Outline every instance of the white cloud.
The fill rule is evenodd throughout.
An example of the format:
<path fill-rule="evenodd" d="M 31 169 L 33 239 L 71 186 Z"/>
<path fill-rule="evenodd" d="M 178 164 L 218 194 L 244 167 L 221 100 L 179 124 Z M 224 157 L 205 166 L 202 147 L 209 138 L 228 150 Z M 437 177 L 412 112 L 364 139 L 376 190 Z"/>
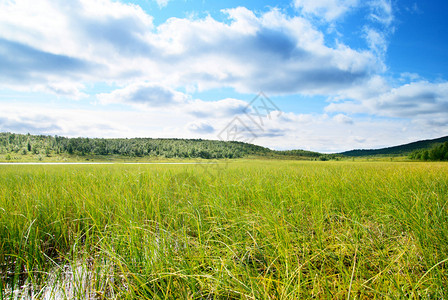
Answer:
<path fill-rule="evenodd" d="M 89 60 L 95 59 L 100 60 L 108 49 L 115 54 L 120 51 L 125 52 L 126 42 L 131 43 L 131 47 L 137 50 L 138 46 L 145 47 L 145 35 L 153 28 L 152 17 L 146 14 L 139 6 L 123 4 L 119 2 L 106 0 L 81 0 L 58 2 L 46 0 L 40 0 L 38 4 L 32 0 L 18 0 L 9 2 L 1 2 L 0 7 L 0 30 L 2 38 L 25 45 L 43 52 Z"/>
<path fill-rule="evenodd" d="M 392 116 L 409 117 L 416 117 L 441 113 L 441 112 L 445 114 L 448 121 L 448 83 L 443 83 L 437 84 L 421 81 L 408 84 L 393 89 L 389 92 L 369 101 L 369 105 L 380 113 L 385 113 Z"/>
<path fill-rule="evenodd" d="M 350 100 L 337 103 L 331 103 L 325 110 L 332 112 L 367 113 L 373 115 L 400 118 L 412 119 L 414 122 L 434 126 L 446 126 L 448 123 L 448 82 L 438 83 L 432 83 L 424 81 L 420 81 L 407 84 L 381 92 L 376 95 L 371 95 L 370 97 L 356 98 L 359 100 Z"/>
<path fill-rule="evenodd" d="M 89 96 L 85 93 L 81 92 L 85 87 L 83 84 L 74 82 L 60 82 L 54 81 L 56 82 L 51 82 L 47 84 L 37 88 L 37 90 L 39 90 L 50 93 L 60 96 L 71 98 L 77 100 L 88 97 Z"/>
<path fill-rule="evenodd" d="M 55 119 L 47 116 L 43 115 L 36 114 L 32 116 L 28 116 L 20 115 L 22 116 L 12 115 L 8 115 L 2 114 L 0 117 L 0 130 L 6 132 L 27 132 L 39 134 L 39 133 L 44 132 L 52 133 L 60 131 L 62 128 L 57 124 Z"/>
<path fill-rule="evenodd" d="M 247 107 L 248 107 L 248 103 L 244 101 L 236 99 L 229 98 L 216 101 L 205 101 L 197 99 L 188 103 L 187 107 L 185 107 L 185 111 L 194 116 L 198 118 L 229 117 L 238 116 L 236 115 L 244 114 Z"/>
<path fill-rule="evenodd" d="M 136 107 L 140 109 L 155 109 L 158 111 L 176 111 L 185 113 L 199 119 L 210 118 L 220 118 L 231 117 L 245 113 L 248 106 L 247 102 L 241 100 L 230 98 L 214 101 L 204 101 L 200 99 L 192 99 L 188 95 L 165 86 L 159 84 L 145 83 L 136 83 L 114 91 L 109 93 L 103 93 L 96 95 L 99 102 L 104 105 L 118 103 Z"/>
<path fill-rule="evenodd" d="M 301 149 L 326 152 L 339 152 L 347 150 L 363 148 L 377 148 L 390 146 L 414 141 L 422 138 L 435 137 L 439 137 L 448 133 L 446 129 L 441 128 L 429 130 L 423 128 L 417 124 L 412 124 L 405 120 L 366 118 L 357 117 L 356 122 L 356 126 L 350 125 L 350 117 L 341 115 L 331 116 L 324 114 L 300 114 L 286 113 L 279 118 L 267 121 L 262 131 L 255 131 L 257 137 L 254 141 L 254 143 L 278 149 Z M 391 136 L 391 132 L 396 133 Z"/>
<path fill-rule="evenodd" d="M 223 11 L 229 16 L 230 24 L 208 17 L 201 19 L 186 19 L 172 18 L 156 28 L 151 19 L 140 7 L 107 0 L 80 0 L 61 3 L 48 0 L 41 0 L 39 6 L 30 0 L 0 3 L 0 50 L 3 54 L 0 63 L 9 67 L 0 69 L 1 86 L 20 88 L 47 85 L 47 91 L 61 82 L 91 83 L 100 82 L 113 82 L 121 86 L 139 81 L 156 82 L 173 87 L 195 86 L 199 90 L 221 87 L 231 87 L 241 92 L 254 93 L 263 90 L 271 94 L 301 93 L 310 94 L 326 94 L 359 84 L 377 71 L 377 60 L 373 54 L 367 51 L 358 51 L 340 43 L 335 49 L 325 45 L 323 34 L 304 18 L 288 16 L 274 9 L 258 16 L 242 7 Z M 74 97 L 78 97 L 83 90 L 72 90 Z"/>
<path fill-rule="evenodd" d="M 367 3 L 370 10 L 369 18 L 372 22 L 370 24 L 366 24 L 363 29 L 364 33 L 364 37 L 370 50 L 377 56 L 380 61 L 384 64 L 385 59 L 388 48 L 390 35 L 395 31 L 395 27 L 393 25 L 395 19 L 391 0 L 372 0 Z M 383 72 L 387 69 L 383 64 Z"/>
<path fill-rule="evenodd" d="M 328 22 L 332 22 L 342 17 L 346 14 L 351 10 L 359 5 L 359 0 L 295 0 L 294 3 L 295 7 L 299 9 L 306 15 L 312 15 L 316 17 L 325 19 Z"/>
<path fill-rule="evenodd" d="M 148 108 L 161 107 L 184 104 L 188 97 L 184 94 L 160 85 L 151 83 L 136 83 L 125 87 L 125 88 L 116 90 L 110 93 L 103 93 L 96 95 L 102 104 L 117 103 L 121 103 L 131 105 L 135 105 L 139 107 L 143 106 Z"/>
<path fill-rule="evenodd" d="M 422 80 L 422 79 L 419 74 L 415 73 L 407 72 L 403 72 L 405 73 L 401 73 L 400 76 L 399 80 L 402 81 L 417 81 Z"/>
<path fill-rule="evenodd" d="M 161 8 L 166 7 L 168 4 L 169 0 L 156 0 L 157 3 L 160 9 Z"/>
<path fill-rule="evenodd" d="M 333 96 L 330 100 L 337 103 L 343 100 L 351 99 L 352 101 L 356 99 L 359 100 L 364 99 L 368 99 L 376 97 L 383 93 L 387 93 L 391 88 L 387 80 L 383 77 L 378 75 L 373 75 L 369 80 L 358 86 L 352 87 L 341 92 Z"/>
<path fill-rule="evenodd" d="M 217 139 L 216 133 L 223 129 L 234 116 L 243 117 L 247 103 L 236 98 L 209 102 L 192 98 L 177 90 L 198 91 L 215 88 L 229 87 L 244 93 L 258 93 L 261 89 L 271 96 L 285 94 L 326 95 L 331 102 L 326 109 L 327 115 L 285 113 L 267 121 L 263 128 L 253 127 L 257 134 L 256 143 L 273 147 L 334 151 L 344 150 L 348 148 L 386 146 L 411 140 L 391 138 L 390 131 L 414 131 L 413 139 L 447 134 L 447 83 L 429 83 L 412 74 L 401 76 L 410 84 L 392 88 L 383 73 L 386 69 L 384 58 L 387 51 L 389 34 L 393 31 L 394 11 L 390 0 L 375 0 L 362 3 L 358 0 L 297 0 L 293 3 L 302 12 L 301 16 L 291 17 L 276 9 L 259 14 L 242 7 L 224 10 L 227 20 L 219 21 L 209 16 L 204 18 L 172 18 L 157 27 L 153 23 L 153 18 L 137 6 L 109 0 L 38 1 L 0 1 L 0 88 L 45 92 L 77 99 L 85 97 L 86 88 L 104 82 L 119 86 L 117 90 L 97 95 L 99 102 L 105 104 L 118 103 L 146 109 L 139 111 L 112 111 L 115 105 L 110 105 L 107 112 L 88 110 L 75 111 L 46 108 L 2 105 L 0 113 L 0 130 L 79 136 L 107 136 L 197 137 Z M 355 50 L 341 42 L 329 47 L 324 34 L 306 17 L 316 17 L 332 23 L 361 6 L 370 10 L 369 24 L 363 28 L 369 50 Z M 356 112 L 389 117 L 385 120 L 355 118 Z M 421 124 L 434 126 L 424 132 L 419 130 Z M 162 7 L 166 0 L 159 3 Z"/>
<path fill-rule="evenodd" d="M 70 81 L 74 83 L 87 82 L 95 82 L 132 76 L 140 71 L 133 66 L 132 55 L 148 51 L 147 33 L 152 29 L 152 17 L 148 16 L 140 7 L 106 0 L 87 0 L 57 2 L 46 0 L 42 0 L 37 3 L 31 0 L 0 1 L 0 64 L 5 67 L 0 72 L 1 86 L 20 89 L 24 87 L 43 86 L 48 85 L 42 89 L 54 92 L 54 87 Z M 73 89 L 73 97 L 77 97 L 83 92 Z"/>
<path fill-rule="evenodd" d="M 104 111 L 93 109 L 74 109 L 55 108 L 50 104 L 44 105 L 16 103 L 3 104 L 0 113 L 0 130 L 22 133 L 48 134 L 75 137 L 79 136 L 92 137 L 119 137 L 188 138 L 219 139 L 219 134 L 232 121 L 233 116 L 219 116 L 213 115 L 198 119 L 187 112 L 180 110 L 160 110 L 128 111 L 119 109 Z M 256 135 L 253 143 L 277 149 L 303 149 L 317 151 L 336 152 L 358 148 L 376 148 L 410 142 L 425 138 L 438 137 L 448 134 L 446 127 L 433 127 L 429 130 L 416 123 L 411 123 L 405 120 L 401 120 L 366 118 L 356 118 L 356 127 L 340 121 L 337 115 L 332 117 L 325 114 L 303 114 L 285 113 L 279 116 L 265 119 L 264 125 L 261 129 L 244 115 L 238 115 Z M 396 133 L 391 136 L 390 132 Z"/>
<path fill-rule="evenodd" d="M 394 20 L 394 17 L 392 4 L 391 0 L 371 0 L 369 4 L 371 8 L 371 11 L 370 18 L 375 21 L 387 27 L 391 25 Z"/>
<path fill-rule="evenodd" d="M 384 32 L 381 32 L 370 27 L 366 27 L 364 28 L 365 38 L 370 49 L 379 57 L 383 60 L 387 52 L 388 45 L 388 41 L 386 36 Z"/>
<path fill-rule="evenodd" d="M 3 104 L 0 113 L 0 131 L 8 131 L 18 133 L 45 134 L 71 136 L 84 136 L 97 137 L 119 135 L 123 133 L 118 124 L 109 118 L 115 114 L 107 114 L 99 112 L 82 110 L 75 110 L 51 108 L 46 105 L 35 105 L 31 103 L 25 105 L 21 104 L 12 103 L 10 104 Z"/>
<path fill-rule="evenodd" d="M 304 16 L 311 19 L 316 18 L 324 20 L 329 24 L 328 31 L 337 31 L 335 22 L 354 9 L 367 9 L 369 22 L 363 26 L 364 36 L 370 50 L 377 56 L 379 61 L 383 63 L 388 46 L 388 40 L 389 36 L 394 30 L 393 24 L 394 18 L 394 13 L 391 0 L 368 0 L 363 2 L 356 0 L 295 0 L 294 5 L 301 13 Z M 385 66 L 381 63 L 381 70 L 385 71 Z"/>
<path fill-rule="evenodd" d="M 347 115 L 341 114 L 338 114 L 332 118 L 337 122 L 341 124 L 352 124 L 354 123 L 352 118 L 348 117 Z"/>
<path fill-rule="evenodd" d="M 199 122 L 194 122 L 187 124 L 187 126 L 188 130 L 194 133 L 203 134 L 207 134 L 215 132 L 215 129 L 209 123 Z"/>

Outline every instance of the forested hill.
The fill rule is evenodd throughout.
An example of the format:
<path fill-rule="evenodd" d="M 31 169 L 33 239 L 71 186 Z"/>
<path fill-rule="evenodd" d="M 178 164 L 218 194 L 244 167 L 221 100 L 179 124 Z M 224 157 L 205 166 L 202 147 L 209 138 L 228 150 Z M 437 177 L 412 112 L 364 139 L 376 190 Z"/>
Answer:
<path fill-rule="evenodd" d="M 431 148 L 437 144 L 443 143 L 448 141 L 448 136 L 435 139 L 425 140 L 414 142 L 407 144 L 391 147 L 378 149 L 364 150 L 353 150 L 340 153 L 345 156 L 354 157 L 364 156 L 385 155 L 407 155 L 411 153 L 416 150 L 419 150 Z"/>
<path fill-rule="evenodd" d="M 342 156 L 351 157 L 382 155 L 408 155 L 417 150 L 428 149 L 448 141 L 448 136 L 436 139 L 419 141 L 403 145 L 387 148 L 368 150 L 352 150 L 337 154 L 323 154 L 316 152 L 301 150 L 275 151 L 264 147 L 242 142 L 193 139 L 187 139 L 119 138 L 106 139 L 102 138 L 71 138 L 56 136 L 22 134 L 6 133 L 0 132 L 0 154 L 5 158 L 12 157 L 17 159 L 23 155 L 29 155 L 42 157 L 62 155 L 71 156 L 105 156 L 136 157 L 187 158 L 201 158 L 205 159 L 238 158 L 253 156 L 260 156 L 283 159 L 304 159 L 319 160 L 338 159 Z"/>
<path fill-rule="evenodd" d="M 55 136 L 6 133 L 0 133 L 0 154 L 37 154 L 50 156 L 63 154 L 74 155 L 114 155 L 130 157 L 154 157 L 177 158 L 202 158 L 206 159 L 223 158 L 238 158 L 253 155 L 264 155 L 272 152 L 270 149 L 255 145 L 241 142 L 229 141 L 231 142 L 196 139 L 162 139 L 140 138 L 123 139 L 123 138 L 110 139 L 96 138 L 70 138 Z"/>

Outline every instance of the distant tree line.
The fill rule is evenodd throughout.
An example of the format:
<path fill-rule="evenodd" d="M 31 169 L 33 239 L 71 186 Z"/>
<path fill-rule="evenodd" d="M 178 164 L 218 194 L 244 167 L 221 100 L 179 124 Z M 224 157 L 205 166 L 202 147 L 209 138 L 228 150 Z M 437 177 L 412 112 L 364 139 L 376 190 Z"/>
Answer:
<path fill-rule="evenodd" d="M 408 156 L 412 159 L 415 159 L 427 161 L 448 161 L 448 142 L 445 142 L 445 143 L 437 145 L 430 149 L 419 150 L 412 153 Z"/>
<path fill-rule="evenodd" d="M 114 139 L 92 138 L 69 138 L 57 136 L 36 135 L 7 133 L 0 133 L 0 154 L 10 153 L 25 154 L 39 154 L 49 156 L 53 154 L 86 155 L 116 155 L 132 157 L 142 157 L 146 156 L 153 157 L 178 158 L 200 158 L 207 159 L 230 158 L 239 158 L 251 155 L 263 155 L 272 151 L 270 149 L 255 145 L 241 142 L 231 141 L 217 141 L 197 139 L 167 139 L 133 138 L 129 139 L 119 138 Z"/>
<path fill-rule="evenodd" d="M 323 154 L 316 152 L 301 150 L 276 151 L 264 147 L 242 142 L 195 139 L 179 139 L 123 138 L 106 139 L 102 138 L 71 138 L 56 136 L 4 133 L 0 133 L 0 154 L 7 154 L 6 158 L 11 160 L 11 155 L 26 155 L 30 154 L 42 156 L 63 155 L 76 155 L 80 156 L 95 155 L 104 156 L 143 157 L 180 158 L 200 158 L 204 159 L 239 158 L 251 156 L 260 156 L 274 158 L 319 160 L 324 161 L 342 158 L 340 154 Z"/>
<path fill-rule="evenodd" d="M 343 156 L 339 154 L 324 154 L 317 152 L 310 151 L 304 150 L 286 150 L 284 151 L 274 151 L 274 153 L 280 156 L 283 156 L 293 158 L 302 158 L 300 157 L 310 158 L 313 160 L 319 160 L 323 161 L 332 160 L 339 160 Z"/>
<path fill-rule="evenodd" d="M 434 146 L 448 141 L 448 136 L 429 140 L 423 140 L 410 143 L 402 145 L 384 148 L 378 149 L 373 149 L 367 150 L 369 149 L 359 150 L 361 149 L 352 150 L 340 153 L 345 156 L 351 157 L 366 156 L 390 156 L 405 155 L 409 155 L 415 151 L 418 152 L 421 150 L 425 150 L 430 148 Z"/>

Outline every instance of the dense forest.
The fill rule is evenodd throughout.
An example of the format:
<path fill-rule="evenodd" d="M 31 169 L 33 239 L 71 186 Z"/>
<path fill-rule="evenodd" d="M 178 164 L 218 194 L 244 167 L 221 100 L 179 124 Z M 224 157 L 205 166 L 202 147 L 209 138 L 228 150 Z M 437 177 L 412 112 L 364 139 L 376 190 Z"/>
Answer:
<path fill-rule="evenodd" d="M 125 139 L 121 138 L 114 139 L 92 138 L 70 138 L 55 136 L 38 135 L 6 133 L 0 133 L 0 154 L 38 154 L 47 156 L 64 154 L 73 155 L 100 155 L 104 156 L 111 155 L 116 155 L 130 157 L 154 157 L 177 158 L 200 158 L 207 159 L 230 158 L 239 158 L 251 155 L 264 155 L 272 152 L 270 149 L 255 145 L 246 143 L 231 141 L 216 141 L 197 139 L 162 139 L 140 138 Z"/>
<path fill-rule="evenodd" d="M 418 150 L 411 153 L 409 157 L 412 159 L 415 159 L 429 161 L 448 161 L 448 142 L 445 142 L 445 143 L 437 145 L 430 149 Z"/>
<path fill-rule="evenodd" d="M 448 141 L 448 136 L 429 140 L 424 140 L 402 145 L 397 146 L 378 149 L 364 150 L 353 150 L 340 153 L 342 155 L 351 157 L 370 156 L 379 156 L 377 155 L 386 156 L 409 155 L 414 151 L 421 150 L 425 150 L 430 148 L 434 146 Z"/>
<path fill-rule="evenodd" d="M 194 139 L 183 139 L 119 138 L 108 139 L 100 138 L 69 138 L 56 136 L 4 133 L 0 133 L 0 154 L 4 154 L 7 160 L 24 155 L 36 155 L 41 158 L 55 156 L 100 156 L 104 157 L 111 156 L 125 157 L 166 158 L 178 158 L 227 159 L 248 157 L 252 156 L 282 159 L 291 159 L 326 160 L 339 159 L 342 155 L 332 154 L 323 154 L 316 152 L 301 150 L 275 151 L 261 146 L 235 141 L 225 141 Z"/>
<path fill-rule="evenodd" d="M 336 154 L 325 154 L 303 150 L 296 150 L 276 151 L 264 147 L 242 142 L 193 139 L 114 138 L 70 138 L 57 136 L 5 133 L 0 133 L 0 154 L 7 160 L 27 155 L 33 155 L 39 158 L 57 156 L 90 156 L 134 158 L 140 157 L 151 158 L 176 158 L 227 159 L 249 157 L 253 156 L 260 157 L 283 159 L 334 160 L 338 160 L 344 157 L 367 156 L 385 156 L 408 155 L 410 159 L 427 160 L 448 160 L 448 136 L 437 139 L 420 141 L 404 145 L 374 150 L 354 150 Z"/>

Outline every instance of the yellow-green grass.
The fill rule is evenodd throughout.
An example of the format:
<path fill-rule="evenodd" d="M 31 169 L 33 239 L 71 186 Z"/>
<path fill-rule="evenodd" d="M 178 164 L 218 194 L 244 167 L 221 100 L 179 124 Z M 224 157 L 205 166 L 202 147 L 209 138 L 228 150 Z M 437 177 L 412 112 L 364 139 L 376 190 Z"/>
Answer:
<path fill-rule="evenodd" d="M 68 298 L 226 299 L 369 298 L 448 298 L 448 163 L 376 162 L 312 162 L 241 160 L 233 163 L 214 165 L 142 165 L 0 166 L 0 297 Z"/>

